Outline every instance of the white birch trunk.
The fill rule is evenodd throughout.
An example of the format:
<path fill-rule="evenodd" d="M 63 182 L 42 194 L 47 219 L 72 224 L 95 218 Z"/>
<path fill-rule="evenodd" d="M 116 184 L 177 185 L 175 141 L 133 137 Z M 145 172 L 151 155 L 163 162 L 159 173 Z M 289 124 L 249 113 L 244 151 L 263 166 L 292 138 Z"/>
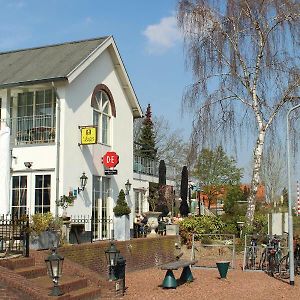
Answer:
<path fill-rule="evenodd" d="M 257 143 L 254 152 L 254 163 L 252 177 L 250 189 L 250 193 L 248 197 L 248 205 L 246 215 L 246 219 L 247 225 L 252 225 L 254 218 L 255 209 L 256 201 L 256 196 L 258 188 L 260 181 L 260 171 L 262 159 L 263 149 L 265 137 L 265 132 L 264 130 L 260 130 L 259 135 L 257 139 Z"/>

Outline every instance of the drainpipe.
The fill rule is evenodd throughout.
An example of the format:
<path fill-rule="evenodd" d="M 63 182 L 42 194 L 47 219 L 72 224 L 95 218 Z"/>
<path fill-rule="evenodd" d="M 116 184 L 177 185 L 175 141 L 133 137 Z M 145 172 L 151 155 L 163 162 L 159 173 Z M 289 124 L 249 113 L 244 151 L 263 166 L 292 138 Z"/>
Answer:
<path fill-rule="evenodd" d="M 57 105 L 56 110 L 57 108 L 56 115 L 56 168 L 55 166 L 56 182 L 55 187 L 56 191 L 55 214 L 56 217 L 58 217 L 58 208 L 57 204 L 56 204 L 59 199 L 59 184 L 60 160 L 60 132 L 61 104 L 60 98 L 57 92 L 57 90 L 54 84 L 54 82 L 52 82 L 52 86 L 55 94 Z"/>

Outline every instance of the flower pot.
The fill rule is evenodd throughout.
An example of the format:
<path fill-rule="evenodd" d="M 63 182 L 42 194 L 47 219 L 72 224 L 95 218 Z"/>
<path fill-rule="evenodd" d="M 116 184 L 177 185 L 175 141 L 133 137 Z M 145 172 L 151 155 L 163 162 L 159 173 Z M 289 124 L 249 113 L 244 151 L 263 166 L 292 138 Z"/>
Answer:
<path fill-rule="evenodd" d="M 114 229 L 114 239 L 119 241 L 123 241 L 130 240 L 130 228 L 129 215 L 122 215 L 124 216 L 116 217 L 115 216 Z"/>
<path fill-rule="evenodd" d="M 156 236 L 156 231 L 155 231 L 158 226 L 158 218 L 161 214 L 161 212 L 154 212 L 150 211 L 145 213 L 148 219 L 148 223 L 151 230 L 149 236 Z"/>
<path fill-rule="evenodd" d="M 30 248 L 35 250 L 39 250 L 50 249 L 54 247 L 58 247 L 59 243 L 60 235 L 58 232 L 54 231 L 44 231 L 39 234 L 39 235 L 30 237 Z"/>
<path fill-rule="evenodd" d="M 230 262 L 228 261 L 221 261 L 216 263 L 220 276 L 221 279 L 226 279 L 227 274 Z"/>

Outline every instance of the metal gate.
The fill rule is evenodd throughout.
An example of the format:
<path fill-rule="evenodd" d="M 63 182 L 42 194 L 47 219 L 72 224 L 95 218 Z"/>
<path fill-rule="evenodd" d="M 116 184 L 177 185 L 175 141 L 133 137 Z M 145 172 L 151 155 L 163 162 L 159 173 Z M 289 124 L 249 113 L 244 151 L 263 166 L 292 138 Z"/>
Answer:
<path fill-rule="evenodd" d="M 235 245 L 235 235 L 229 234 L 193 234 L 192 239 L 191 259 L 195 259 L 198 261 L 195 267 L 201 267 L 212 268 L 216 267 L 216 261 L 230 261 L 230 268 L 235 268 L 235 258 L 236 254 Z"/>

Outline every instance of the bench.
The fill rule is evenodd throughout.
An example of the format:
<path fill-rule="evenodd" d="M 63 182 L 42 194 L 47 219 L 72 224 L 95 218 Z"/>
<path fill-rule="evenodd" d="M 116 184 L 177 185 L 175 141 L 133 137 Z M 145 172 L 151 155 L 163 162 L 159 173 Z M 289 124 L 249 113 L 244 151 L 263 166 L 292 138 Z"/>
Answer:
<path fill-rule="evenodd" d="M 167 270 L 165 277 L 163 281 L 162 286 L 164 288 L 176 288 L 177 286 L 177 281 L 173 273 L 173 270 L 177 270 L 181 268 L 183 268 L 181 275 L 179 280 L 181 283 L 192 282 L 194 278 L 193 278 L 190 266 L 196 264 L 198 260 L 190 260 L 178 259 L 178 260 L 161 265 L 160 268 L 162 270 Z"/>

